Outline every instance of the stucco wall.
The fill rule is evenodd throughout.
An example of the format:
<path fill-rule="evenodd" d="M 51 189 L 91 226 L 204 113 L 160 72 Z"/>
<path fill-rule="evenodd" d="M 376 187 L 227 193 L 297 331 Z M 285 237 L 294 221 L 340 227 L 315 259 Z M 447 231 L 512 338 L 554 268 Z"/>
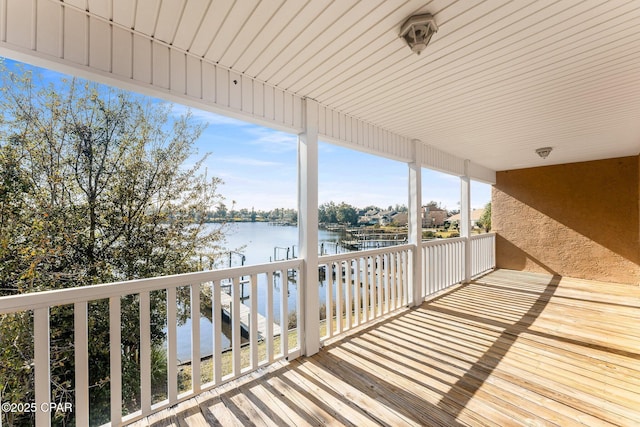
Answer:
<path fill-rule="evenodd" d="M 635 156 L 613 159 L 498 172 L 492 196 L 492 228 L 497 234 L 496 246 L 497 268 L 544 272 L 586 279 L 625 283 L 640 284 L 640 157 Z"/>

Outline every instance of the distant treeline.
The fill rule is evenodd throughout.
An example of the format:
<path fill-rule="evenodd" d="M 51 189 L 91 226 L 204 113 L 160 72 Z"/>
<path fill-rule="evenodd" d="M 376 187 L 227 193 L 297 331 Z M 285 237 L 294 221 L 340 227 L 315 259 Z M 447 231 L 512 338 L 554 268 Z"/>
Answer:
<path fill-rule="evenodd" d="M 298 217 L 297 209 L 285 208 L 277 208 L 272 210 L 238 209 L 229 208 L 224 203 L 220 203 L 215 211 L 207 213 L 207 222 L 276 222 L 297 223 Z M 406 205 L 400 205 L 390 206 L 383 208 L 371 205 L 363 208 L 359 208 L 350 204 L 343 202 L 337 204 L 334 202 L 328 202 L 320 205 L 318 211 L 320 223 L 327 223 L 332 224 L 336 223 L 356 225 L 360 218 L 371 212 L 408 212 Z"/>

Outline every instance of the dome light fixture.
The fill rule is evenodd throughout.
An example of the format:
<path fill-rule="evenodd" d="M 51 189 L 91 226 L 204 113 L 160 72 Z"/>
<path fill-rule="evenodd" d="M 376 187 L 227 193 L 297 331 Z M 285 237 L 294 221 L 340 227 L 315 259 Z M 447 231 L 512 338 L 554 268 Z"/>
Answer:
<path fill-rule="evenodd" d="M 405 40 L 413 52 L 419 55 L 427 46 L 432 36 L 438 29 L 434 17 L 430 14 L 423 14 L 410 17 L 402 26 L 399 36 Z"/>
<path fill-rule="evenodd" d="M 546 159 L 549 155 L 551 152 L 553 148 L 551 147 L 543 147 L 535 150 L 535 151 L 542 159 Z"/>

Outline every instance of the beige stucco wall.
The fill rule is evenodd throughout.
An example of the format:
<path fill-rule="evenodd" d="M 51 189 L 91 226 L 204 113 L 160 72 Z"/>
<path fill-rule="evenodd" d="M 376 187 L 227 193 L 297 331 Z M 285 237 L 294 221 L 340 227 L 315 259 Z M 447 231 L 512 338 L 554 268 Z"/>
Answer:
<path fill-rule="evenodd" d="M 498 172 L 492 196 L 492 228 L 497 234 L 496 246 L 497 268 L 545 272 L 566 276 L 596 280 L 640 284 L 640 157 L 634 156 L 622 158 Z"/>

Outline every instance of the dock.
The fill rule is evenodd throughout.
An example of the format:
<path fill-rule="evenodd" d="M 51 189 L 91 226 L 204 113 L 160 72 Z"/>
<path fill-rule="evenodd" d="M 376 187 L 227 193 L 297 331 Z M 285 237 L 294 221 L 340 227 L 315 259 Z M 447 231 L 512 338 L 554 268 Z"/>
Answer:
<path fill-rule="evenodd" d="M 251 313 L 251 308 L 240 302 L 240 322 L 243 333 L 249 334 Z M 229 319 L 231 319 L 231 309 L 233 301 L 233 297 L 225 292 L 220 292 L 221 302 L 221 307 L 224 315 Z M 257 322 L 258 338 L 261 340 L 267 338 L 267 318 L 258 313 L 257 316 Z M 280 336 L 281 332 L 280 325 L 273 323 L 273 336 Z"/>
<path fill-rule="evenodd" d="M 341 246 L 350 250 L 355 250 L 357 251 L 366 249 L 387 247 L 399 245 L 407 243 L 407 239 L 359 239 L 355 240 L 345 240 L 341 241 Z"/>

